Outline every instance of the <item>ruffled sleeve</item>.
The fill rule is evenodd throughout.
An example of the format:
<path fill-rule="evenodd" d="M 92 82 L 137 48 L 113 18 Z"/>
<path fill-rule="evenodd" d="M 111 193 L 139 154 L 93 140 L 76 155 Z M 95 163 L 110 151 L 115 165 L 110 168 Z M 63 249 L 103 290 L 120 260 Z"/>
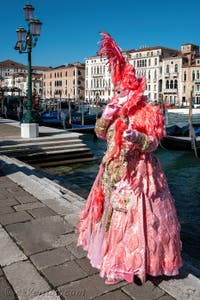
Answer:
<path fill-rule="evenodd" d="M 137 138 L 135 139 L 134 144 L 135 148 L 139 149 L 141 152 L 145 152 L 149 153 L 155 151 L 158 146 L 159 142 L 157 138 L 154 136 L 149 136 L 143 133 L 138 132 Z"/>
<path fill-rule="evenodd" d="M 103 139 L 107 139 L 107 131 L 110 125 L 111 121 L 103 118 L 102 116 L 99 120 L 98 118 L 95 125 L 95 132 L 97 136 L 98 137 Z"/>

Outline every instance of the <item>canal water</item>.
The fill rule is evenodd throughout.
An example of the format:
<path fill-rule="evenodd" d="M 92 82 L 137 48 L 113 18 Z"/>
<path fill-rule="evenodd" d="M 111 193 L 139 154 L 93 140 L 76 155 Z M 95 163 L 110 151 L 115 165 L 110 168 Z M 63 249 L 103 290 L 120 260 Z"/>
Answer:
<path fill-rule="evenodd" d="M 155 153 L 157 157 L 161 161 L 162 167 L 166 175 L 171 192 L 174 198 L 178 216 L 181 226 L 181 239 L 183 243 L 183 251 L 185 256 L 196 266 L 200 269 L 200 188 L 200 161 L 195 156 L 193 152 L 177 151 L 169 151 L 159 146 Z M 80 164 L 75 164 L 67 166 L 62 166 L 43 169 L 49 174 L 53 180 L 86 198 L 87 197 L 92 185 L 98 171 L 99 165 L 106 149 L 106 142 L 103 140 L 95 138 L 94 134 L 90 133 L 83 135 L 82 139 L 88 146 L 97 158 L 97 161 Z M 180 117 L 173 114 L 168 117 L 169 124 L 184 121 Z"/>

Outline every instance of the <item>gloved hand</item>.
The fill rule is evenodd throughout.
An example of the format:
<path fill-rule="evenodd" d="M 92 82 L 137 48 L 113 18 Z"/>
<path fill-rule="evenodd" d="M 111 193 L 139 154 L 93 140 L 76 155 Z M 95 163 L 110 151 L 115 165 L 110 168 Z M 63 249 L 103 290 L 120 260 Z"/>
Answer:
<path fill-rule="evenodd" d="M 107 105 L 104 110 L 102 114 L 102 117 L 108 120 L 112 120 L 119 110 L 120 107 L 115 104 L 111 103 Z"/>
<path fill-rule="evenodd" d="M 125 139 L 131 142 L 133 142 L 137 139 L 138 135 L 138 131 L 136 130 L 130 129 L 126 129 L 128 130 L 124 131 L 123 136 Z"/>

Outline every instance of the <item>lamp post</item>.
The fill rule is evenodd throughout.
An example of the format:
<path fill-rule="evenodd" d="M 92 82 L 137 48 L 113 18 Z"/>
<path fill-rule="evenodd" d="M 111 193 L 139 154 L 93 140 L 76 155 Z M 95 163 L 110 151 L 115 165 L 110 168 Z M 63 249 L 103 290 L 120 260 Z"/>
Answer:
<path fill-rule="evenodd" d="M 32 77 L 31 62 L 31 58 L 32 48 L 36 46 L 40 32 L 42 23 L 38 19 L 33 17 L 34 7 L 27 3 L 24 7 L 25 19 L 28 25 L 28 29 L 26 30 L 20 25 L 16 31 L 17 33 L 17 41 L 15 45 L 15 50 L 18 50 L 20 54 L 24 53 L 28 53 L 28 91 L 26 107 L 26 111 L 22 118 L 21 131 L 21 137 L 26 138 L 32 138 L 37 137 L 39 133 L 37 121 L 35 120 L 32 108 L 33 104 L 32 97 Z"/>

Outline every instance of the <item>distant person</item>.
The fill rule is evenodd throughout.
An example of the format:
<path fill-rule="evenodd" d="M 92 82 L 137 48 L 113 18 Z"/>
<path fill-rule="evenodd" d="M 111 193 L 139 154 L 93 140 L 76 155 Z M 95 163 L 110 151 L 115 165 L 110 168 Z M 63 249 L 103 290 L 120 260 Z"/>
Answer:
<path fill-rule="evenodd" d="M 148 104 L 144 92 L 146 84 L 144 76 L 137 79 L 134 68 L 122 54 L 121 50 L 109 34 L 103 33 L 99 54 L 107 57 L 112 79 L 114 86 L 114 95 L 104 110 L 101 118 L 97 120 L 95 129 L 97 136 L 107 140 L 107 150 L 103 158 L 97 175 L 85 205 L 80 215 L 76 229 L 79 234 L 78 243 L 88 252 L 87 256 L 90 260 L 92 266 L 100 269 L 100 276 L 105 278 L 105 284 L 115 284 L 124 279 L 131 283 L 136 281 L 145 282 L 147 274 L 154 276 L 164 275 L 171 276 L 177 275 L 182 264 L 181 255 L 180 227 L 175 208 L 173 199 L 168 186 L 167 180 L 163 172 L 159 161 L 152 153 L 158 146 L 159 142 L 165 134 L 163 115 L 158 106 Z"/>
<path fill-rule="evenodd" d="M 20 105 L 18 106 L 17 107 L 17 117 L 20 122 L 21 116 L 21 109 Z"/>
<path fill-rule="evenodd" d="M 3 109 L 3 113 L 5 118 L 7 118 L 7 107 L 4 103 Z"/>
<path fill-rule="evenodd" d="M 61 110 L 61 111 L 60 115 L 63 128 L 64 129 L 66 129 L 66 124 L 67 114 L 65 110 Z"/>

